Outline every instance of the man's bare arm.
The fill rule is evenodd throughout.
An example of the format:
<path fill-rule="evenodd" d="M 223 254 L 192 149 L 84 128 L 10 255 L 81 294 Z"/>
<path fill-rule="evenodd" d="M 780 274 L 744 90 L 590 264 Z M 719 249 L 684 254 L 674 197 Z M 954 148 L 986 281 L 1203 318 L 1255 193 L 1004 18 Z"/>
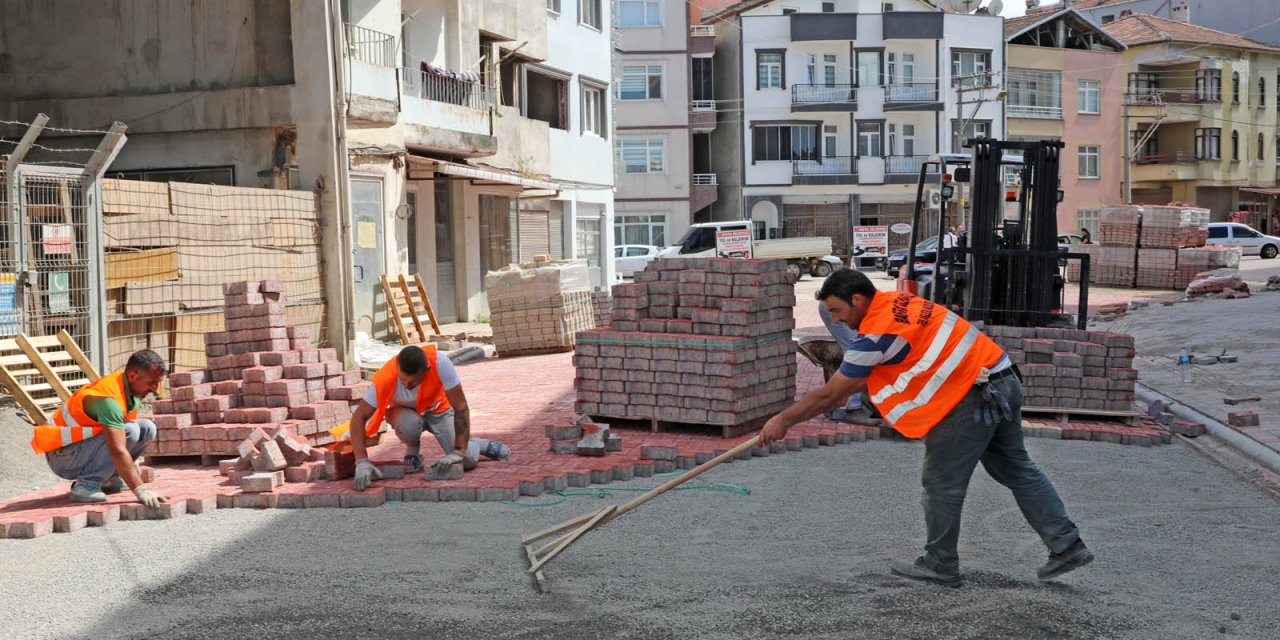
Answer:
<path fill-rule="evenodd" d="M 106 439 L 108 451 L 118 476 L 126 483 L 131 491 L 144 484 L 138 472 L 132 457 L 127 448 L 127 436 L 125 430 L 116 428 L 105 428 L 103 434 Z"/>
<path fill-rule="evenodd" d="M 789 408 L 771 418 L 762 430 L 759 443 L 765 444 L 782 438 L 792 426 L 828 410 L 839 407 L 850 395 L 866 388 L 865 379 L 848 377 L 837 372 L 824 386 L 808 394 Z"/>
<path fill-rule="evenodd" d="M 367 459 L 367 453 L 365 443 L 365 434 L 367 422 L 371 419 L 375 409 L 366 402 L 362 401 L 350 417 L 349 432 L 354 456 L 357 461 Z"/>
<path fill-rule="evenodd" d="M 470 436 L 470 417 L 469 406 L 461 384 L 451 389 L 445 391 L 446 395 L 455 413 L 454 417 L 455 435 L 455 448 L 461 452 L 466 452 Z"/>

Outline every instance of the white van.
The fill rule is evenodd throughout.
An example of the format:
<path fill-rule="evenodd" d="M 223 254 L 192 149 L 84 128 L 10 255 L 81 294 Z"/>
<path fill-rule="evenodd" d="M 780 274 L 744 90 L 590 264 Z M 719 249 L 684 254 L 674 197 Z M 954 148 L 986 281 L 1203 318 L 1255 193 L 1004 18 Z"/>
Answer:
<path fill-rule="evenodd" d="M 1265 235 L 1246 225 L 1237 223 L 1222 222 L 1208 224 L 1208 243 L 1213 244 L 1240 248 L 1244 256 L 1257 255 L 1264 259 L 1275 259 L 1280 252 L 1280 238 Z"/>

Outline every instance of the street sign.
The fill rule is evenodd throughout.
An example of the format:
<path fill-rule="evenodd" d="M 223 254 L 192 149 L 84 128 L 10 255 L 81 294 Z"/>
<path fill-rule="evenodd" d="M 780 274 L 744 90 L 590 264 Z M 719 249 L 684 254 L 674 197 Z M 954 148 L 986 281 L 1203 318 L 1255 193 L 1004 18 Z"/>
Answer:
<path fill-rule="evenodd" d="M 753 246 L 752 241 L 752 232 L 748 229 L 736 230 L 716 231 L 717 247 L 717 257 L 726 258 L 751 258 Z"/>
<path fill-rule="evenodd" d="M 887 255 L 889 227 L 885 226 L 853 226 L 854 246 L 866 250 L 860 257 L 882 257 Z"/>
<path fill-rule="evenodd" d="M 912 226 L 906 223 L 898 223 L 891 226 L 890 229 L 893 233 L 901 235 L 910 234 Z"/>

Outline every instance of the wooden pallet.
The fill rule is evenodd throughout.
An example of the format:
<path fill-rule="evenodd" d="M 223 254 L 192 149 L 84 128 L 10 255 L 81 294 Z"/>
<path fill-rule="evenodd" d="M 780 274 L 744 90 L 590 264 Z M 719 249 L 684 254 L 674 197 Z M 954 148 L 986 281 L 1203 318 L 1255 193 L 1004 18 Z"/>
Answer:
<path fill-rule="evenodd" d="M 30 337 L 20 334 L 10 339 L 0 340 L 0 384 L 17 400 L 23 418 L 32 424 L 47 424 L 53 411 L 77 390 L 101 377 L 94 366 L 68 333 L 64 330 L 53 336 Z"/>
<path fill-rule="evenodd" d="M 571 352 L 575 350 L 574 345 L 564 345 L 566 346 L 550 347 L 512 351 L 502 351 L 497 353 L 497 357 L 504 358 L 543 355 Z"/>
<path fill-rule="evenodd" d="M 414 282 L 412 287 L 405 275 L 399 275 L 394 282 L 384 275 L 379 279 L 386 299 L 390 321 L 394 323 L 403 345 L 427 342 L 429 337 L 425 327 L 428 323 L 436 335 L 443 335 L 426 292 L 425 286 L 420 275 L 416 273 L 412 275 Z"/>
<path fill-rule="evenodd" d="M 761 429 L 768 420 L 768 416 L 755 419 L 739 425 L 722 425 L 662 420 L 654 418 L 638 418 L 616 417 L 600 415 L 590 415 L 593 421 L 609 424 L 611 426 L 647 429 L 654 433 L 666 432 L 674 429 L 683 430 L 720 430 L 722 437 L 727 438 L 734 438 Z"/>
<path fill-rule="evenodd" d="M 1136 424 L 1137 419 L 1142 413 L 1135 411 L 1101 410 L 1073 408 L 1063 408 L 1028 406 L 1023 406 L 1021 410 L 1025 420 L 1026 414 L 1046 414 L 1052 416 L 1060 422 L 1070 422 L 1072 418 L 1081 419 L 1113 418 L 1130 425 Z"/>

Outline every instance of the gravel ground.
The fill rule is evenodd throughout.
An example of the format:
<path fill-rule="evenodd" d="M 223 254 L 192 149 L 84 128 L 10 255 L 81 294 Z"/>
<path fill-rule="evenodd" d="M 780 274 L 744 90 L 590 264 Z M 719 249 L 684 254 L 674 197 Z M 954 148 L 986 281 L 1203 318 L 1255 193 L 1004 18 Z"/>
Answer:
<path fill-rule="evenodd" d="M 954 590 L 900 580 L 886 573 L 889 558 L 915 556 L 923 536 L 918 484 L 920 444 L 876 442 L 793 453 L 722 466 L 703 478 L 747 486 L 751 495 L 696 490 L 669 494 L 588 535 L 547 567 L 552 594 L 537 594 L 527 576 L 518 537 L 635 493 L 602 500 L 581 496 L 554 508 L 524 508 L 500 504 L 410 503 L 365 510 L 227 511 L 160 522 L 131 522 L 32 540 L 0 540 L 0 625 L 4 638 L 418 638 L 451 635 L 482 638 L 874 638 L 1161 639 L 1222 637 L 1271 639 L 1280 636 L 1280 618 L 1270 586 L 1280 569 L 1280 509 L 1275 502 L 1181 444 L 1156 448 L 1035 440 L 1029 446 L 1057 484 L 1099 561 L 1046 586 L 1033 576 L 1045 553 L 1006 492 L 979 471 L 972 484 L 960 549 L 968 585 Z M 656 478 L 607 486 L 651 487 Z"/>
<path fill-rule="evenodd" d="M 30 446 L 32 435 L 32 426 L 16 417 L 14 406 L 11 403 L 0 405 L 0 500 L 8 499 L 62 482 L 50 470 L 43 457 L 34 454 Z"/>

